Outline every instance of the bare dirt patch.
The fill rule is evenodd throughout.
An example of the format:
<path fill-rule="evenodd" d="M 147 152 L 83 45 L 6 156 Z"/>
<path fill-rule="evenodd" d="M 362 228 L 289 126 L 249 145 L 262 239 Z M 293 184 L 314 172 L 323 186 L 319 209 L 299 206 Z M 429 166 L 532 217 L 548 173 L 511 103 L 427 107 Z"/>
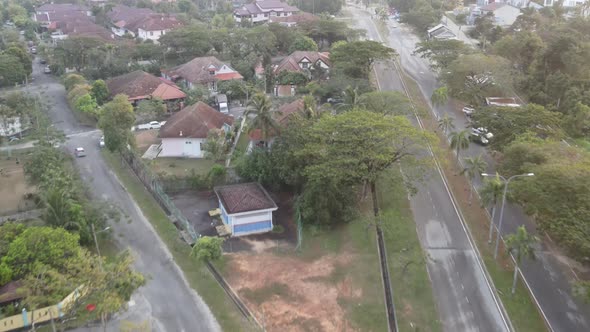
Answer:
<path fill-rule="evenodd" d="M 25 194 L 34 192 L 34 187 L 29 186 L 26 182 L 25 179 L 22 159 L 17 165 L 16 158 L 7 159 L 3 156 L 0 160 L 0 215 L 6 215 L 30 209 L 30 202 L 24 198 Z"/>
<path fill-rule="evenodd" d="M 325 255 L 315 261 L 304 260 L 300 258 L 260 252 L 253 254 L 244 252 L 228 254 L 228 281 L 252 310 L 268 331 L 355 331 L 347 316 L 346 310 L 338 303 L 342 300 L 358 298 L 362 297 L 362 289 L 356 289 L 350 277 L 342 273 L 353 261 L 354 256 L 344 251 L 344 253 Z"/>
<path fill-rule="evenodd" d="M 153 144 L 158 144 L 162 141 L 158 136 L 158 130 L 144 130 L 136 132 L 135 137 L 137 148 L 142 154 Z"/>

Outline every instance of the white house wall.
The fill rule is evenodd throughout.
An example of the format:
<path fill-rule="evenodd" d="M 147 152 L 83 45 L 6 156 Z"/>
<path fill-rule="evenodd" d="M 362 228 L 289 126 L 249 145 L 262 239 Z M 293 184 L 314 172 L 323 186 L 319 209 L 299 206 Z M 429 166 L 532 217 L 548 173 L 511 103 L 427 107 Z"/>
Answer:
<path fill-rule="evenodd" d="M 157 42 L 162 35 L 165 35 L 165 30 L 146 31 L 140 28 L 139 30 L 138 28 L 138 38 L 144 40 L 151 40 L 155 42 Z"/>
<path fill-rule="evenodd" d="M 175 157 L 198 158 L 203 158 L 204 156 L 203 152 L 201 149 L 201 143 L 205 143 L 205 139 L 193 138 L 163 138 L 161 145 L 161 151 L 157 157 Z"/>

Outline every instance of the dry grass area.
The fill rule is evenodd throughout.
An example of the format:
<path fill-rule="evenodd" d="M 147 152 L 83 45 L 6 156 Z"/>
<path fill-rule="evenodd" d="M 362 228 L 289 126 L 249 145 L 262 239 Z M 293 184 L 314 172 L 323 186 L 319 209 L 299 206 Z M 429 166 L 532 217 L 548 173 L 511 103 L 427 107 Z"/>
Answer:
<path fill-rule="evenodd" d="M 143 130 L 135 132 L 135 137 L 137 149 L 142 155 L 152 144 L 160 144 L 161 140 L 158 136 L 159 130 Z"/>
<path fill-rule="evenodd" d="M 5 215 L 28 209 L 29 202 L 24 199 L 24 195 L 35 191 L 35 188 L 26 183 L 23 166 L 24 160 L 19 157 L 19 164 L 16 163 L 16 157 L 14 156 L 10 159 L 8 159 L 4 156 L 0 156 L 0 214 Z"/>
<path fill-rule="evenodd" d="M 230 284 L 237 285 L 236 290 L 249 307 L 253 308 L 259 321 L 263 322 L 268 331 L 356 331 L 347 317 L 347 312 L 339 303 L 344 300 L 352 301 L 361 298 L 363 294 L 362 289 L 354 286 L 351 276 L 344 276 L 345 272 L 355 258 L 349 253 L 344 252 L 339 254 L 327 255 L 311 262 L 299 258 L 280 256 L 268 253 L 244 253 L 230 254 L 232 263 L 228 274 Z"/>

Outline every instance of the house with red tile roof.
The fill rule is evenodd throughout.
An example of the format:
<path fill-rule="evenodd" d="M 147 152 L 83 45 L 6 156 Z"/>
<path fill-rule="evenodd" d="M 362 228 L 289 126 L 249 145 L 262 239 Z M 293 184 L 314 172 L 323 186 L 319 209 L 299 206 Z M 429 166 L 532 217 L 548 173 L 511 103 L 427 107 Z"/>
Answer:
<path fill-rule="evenodd" d="M 298 99 L 294 101 L 280 106 L 274 116 L 276 123 L 281 127 L 287 127 L 289 121 L 294 115 L 303 111 L 305 106 L 303 99 Z M 263 138 L 262 131 L 259 129 L 253 129 L 248 132 L 249 138 L 249 142 L 248 146 L 247 151 L 250 151 L 256 147 L 263 147 L 265 146 L 270 147 L 278 133 L 274 131 L 267 133 L 267 142 Z"/>
<path fill-rule="evenodd" d="M 121 37 L 127 34 L 131 35 L 133 37 L 137 37 L 137 32 L 134 28 L 137 21 L 141 20 L 155 13 L 149 8 L 136 8 L 118 4 L 112 8 L 107 12 L 107 16 L 110 20 L 112 25 L 111 29 L 115 35 Z"/>
<path fill-rule="evenodd" d="M 232 236 L 242 236 L 267 232 L 273 229 L 272 213 L 279 209 L 268 193 L 259 183 L 243 183 L 238 184 L 215 187 L 214 191 L 218 199 L 221 212 L 221 218 L 224 225 Z"/>
<path fill-rule="evenodd" d="M 295 96 L 297 82 L 284 82 L 281 78 L 281 73 L 288 72 L 294 72 L 304 74 L 308 81 L 314 77 L 321 78 L 328 74 L 331 64 L 329 57 L 329 52 L 305 51 L 296 51 L 283 59 L 280 63 L 274 66 L 273 72 L 278 81 L 283 81 L 277 83 L 274 87 L 273 92 L 275 96 Z"/>
<path fill-rule="evenodd" d="M 286 4 L 288 3 L 278 0 L 257 0 L 252 3 L 246 4 L 234 11 L 234 18 L 236 22 L 249 21 L 253 23 L 261 23 L 268 22 L 273 17 L 287 17 L 299 12 L 299 8 Z"/>
<path fill-rule="evenodd" d="M 228 115 L 219 112 L 203 102 L 198 103 L 188 106 L 171 116 L 161 128 L 159 134 L 162 140 L 158 157 L 173 157 L 196 158 L 204 158 L 203 146 L 210 131 L 222 131 L 227 133 L 231 128 L 234 122 L 234 118 Z"/>
<path fill-rule="evenodd" d="M 185 25 L 174 16 L 166 14 L 153 14 L 138 20 L 131 24 L 129 28 L 137 32 L 137 38 L 144 40 L 152 40 L 153 42 L 157 43 L 160 37 L 170 31 Z"/>
<path fill-rule="evenodd" d="M 124 94 L 128 96 L 130 102 L 136 104 L 142 100 L 156 98 L 163 100 L 168 106 L 181 102 L 186 98 L 186 94 L 172 82 L 160 77 L 139 70 L 133 72 L 112 78 L 106 81 L 107 86 L 112 97 L 118 94 Z"/>
<path fill-rule="evenodd" d="M 243 80 L 242 75 L 227 64 L 212 56 L 198 57 L 184 64 L 168 69 L 162 69 L 162 74 L 165 78 L 184 85 L 190 89 L 197 85 L 201 85 L 205 86 L 211 91 L 217 91 L 217 83 L 221 81 L 232 80 Z"/>

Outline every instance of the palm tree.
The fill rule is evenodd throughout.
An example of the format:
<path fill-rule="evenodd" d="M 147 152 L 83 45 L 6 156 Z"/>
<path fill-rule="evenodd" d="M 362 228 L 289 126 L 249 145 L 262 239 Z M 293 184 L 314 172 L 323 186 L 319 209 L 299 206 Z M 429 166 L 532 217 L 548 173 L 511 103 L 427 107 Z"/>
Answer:
<path fill-rule="evenodd" d="M 529 234 L 524 226 L 520 226 L 515 233 L 508 236 L 506 240 L 506 244 L 509 251 L 514 256 L 516 263 L 514 273 L 513 283 L 512 288 L 512 294 L 516 293 L 515 292 L 516 284 L 518 274 L 517 273 L 521 262 L 523 258 L 535 259 L 535 255 L 533 245 L 539 241 L 537 237 L 534 235 Z"/>
<path fill-rule="evenodd" d="M 446 135 L 451 130 L 455 129 L 455 126 L 453 122 L 453 118 L 452 118 L 447 114 L 445 114 L 442 118 L 438 120 L 438 128 L 442 130 L 445 134 Z"/>
<path fill-rule="evenodd" d="M 272 104 L 269 98 L 264 93 L 257 93 L 249 102 L 246 110 L 243 115 L 247 118 L 251 115 L 253 115 L 249 128 L 249 132 L 255 129 L 259 129 L 261 132 L 261 137 L 266 147 L 269 135 L 272 131 L 279 132 L 279 126 L 274 117 L 277 112 L 272 110 Z"/>
<path fill-rule="evenodd" d="M 360 100 L 357 87 L 348 86 L 343 92 L 343 102 L 338 105 L 338 108 L 343 109 L 341 110 L 347 111 L 352 109 L 360 105 Z"/>
<path fill-rule="evenodd" d="M 443 86 L 433 91 L 433 93 L 431 97 L 431 101 L 434 107 L 441 106 L 447 103 L 448 99 L 448 90 L 446 86 Z"/>
<path fill-rule="evenodd" d="M 466 129 L 458 132 L 452 132 L 450 135 L 451 141 L 451 145 L 450 147 L 456 151 L 457 159 L 457 163 L 459 163 L 459 159 L 461 150 L 464 150 L 468 148 L 469 144 L 469 133 Z"/>
<path fill-rule="evenodd" d="M 314 97 L 311 94 L 309 95 L 304 96 L 303 101 L 304 106 L 303 111 L 303 115 L 305 119 L 312 120 L 317 119 L 320 117 L 321 111 L 317 104 L 317 103 Z"/>
<path fill-rule="evenodd" d="M 484 161 L 481 154 L 476 157 L 471 157 L 465 158 L 465 167 L 462 172 L 462 174 L 467 174 L 471 183 L 478 176 L 486 170 L 487 166 L 487 162 Z M 473 184 L 471 184 L 470 187 L 469 202 L 470 206 L 472 202 L 473 192 Z"/>
<path fill-rule="evenodd" d="M 486 178 L 483 186 L 480 192 L 481 199 L 484 205 L 492 205 L 491 219 L 489 232 L 489 236 L 488 243 L 490 244 L 492 243 L 493 227 L 495 218 L 496 206 L 499 200 L 503 194 L 504 184 L 497 173 L 495 178 Z"/>

